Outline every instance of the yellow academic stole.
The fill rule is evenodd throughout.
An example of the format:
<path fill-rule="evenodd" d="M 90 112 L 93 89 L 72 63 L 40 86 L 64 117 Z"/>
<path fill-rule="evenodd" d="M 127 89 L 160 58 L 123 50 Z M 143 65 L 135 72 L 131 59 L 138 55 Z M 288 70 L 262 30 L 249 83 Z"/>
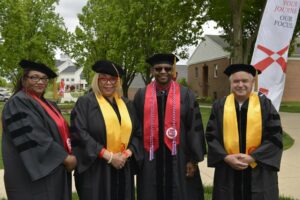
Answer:
<path fill-rule="evenodd" d="M 106 130 L 106 140 L 107 144 L 106 149 L 114 153 L 121 152 L 127 149 L 128 143 L 131 135 L 132 129 L 132 124 L 130 116 L 127 108 L 126 105 L 123 100 L 116 95 L 114 95 L 115 100 L 118 107 L 121 118 L 121 125 L 119 122 L 117 115 L 112 107 L 102 95 L 96 95 L 97 100 L 104 119 Z"/>
<path fill-rule="evenodd" d="M 246 139 L 246 154 L 250 154 L 261 144 L 262 132 L 262 121 L 261 108 L 258 95 L 254 93 L 250 93 L 249 102 L 247 116 Z M 223 127 L 223 137 L 225 149 L 228 154 L 235 154 L 240 153 L 239 144 L 239 137 L 237 120 L 235 104 L 234 95 L 230 94 L 226 99 L 224 108 Z M 255 162 L 250 164 L 253 169 L 257 164 Z"/>

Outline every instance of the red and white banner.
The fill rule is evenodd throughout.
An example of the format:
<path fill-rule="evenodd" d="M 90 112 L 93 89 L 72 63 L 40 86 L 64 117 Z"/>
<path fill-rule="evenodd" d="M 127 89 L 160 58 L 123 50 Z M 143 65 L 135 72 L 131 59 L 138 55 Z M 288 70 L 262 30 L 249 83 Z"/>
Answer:
<path fill-rule="evenodd" d="M 251 63 L 253 65 L 262 72 L 258 78 L 258 87 L 259 91 L 265 94 L 270 99 L 277 110 L 279 110 L 279 108 L 283 94 L 285 81 L 287 64 L 288 52 L 289 47 L 297 20 L 299 10 L 300 0 L 268 0 L 264 12 L 260 26 Z"/>

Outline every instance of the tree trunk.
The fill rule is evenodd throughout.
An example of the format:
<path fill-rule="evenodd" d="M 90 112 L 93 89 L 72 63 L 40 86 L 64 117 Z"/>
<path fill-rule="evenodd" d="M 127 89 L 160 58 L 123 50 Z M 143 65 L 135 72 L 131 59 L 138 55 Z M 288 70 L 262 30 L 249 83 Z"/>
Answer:
<path fill-rule="evenodd" d="M 244 4 L 244 0 L 230 0 L 230 5 L 232 13 L 233 31 L 232 29 L 233 45 L 233 50 L 232 63 L 243 63 L 243 44 L 242 17 L 242 9 Z"/>
<path fill-rule="evenodd" d="M 151 82 L 152 78 L 153 78 L 151 74 L 151 70 L 148 68 L 147 68 L 145 73 L 141 73 L 143 81 L 144 81 L 145 85 L 147 85 Z"/>
<path fill-rule="evenodd" d="M 123 84 L 122 86 L 123 94 L 124 97 L 128 98 L 128 93 L 129 87 L 128 89 L 127 84 Z"/>

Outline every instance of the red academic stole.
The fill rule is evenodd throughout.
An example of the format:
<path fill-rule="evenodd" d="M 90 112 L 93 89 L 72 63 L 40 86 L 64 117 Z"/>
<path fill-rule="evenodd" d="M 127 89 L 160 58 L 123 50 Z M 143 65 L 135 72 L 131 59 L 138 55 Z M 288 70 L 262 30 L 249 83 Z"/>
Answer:
<path fill-rule="evenodd" d="M 174 81 L 171 81 L 168 95 L 166 105 L 164 125 L 164 141 L 166 145 L 172 153 L 172 155 L 177 155 L 177 146 L 180 142 L 180 88 L 179 84 Z M 154 160 L 154 152 L 158 149 L 159 145 L 159 132 L 158 115 L 158 111 L 156 91 L 156 82 L 154 81 L 147 86 L 146 89 L 144 108 L 144 148 L 150 153 L 149 160 Z"/>
<path fill-rule="evenodd" d="M 54 121 L 55 122 L 57 126 L 61 137 L 63 141 L 64 147 L 69 154 L 72 152 L 70 140 L 70 135 L 68 126 L 64 118 L 63 117 L 51 103 L 48 103 L 48 105 L 35 95 L 29 92 L 27 92 L 27 94 L 34 98 L 43 108 Z"/>

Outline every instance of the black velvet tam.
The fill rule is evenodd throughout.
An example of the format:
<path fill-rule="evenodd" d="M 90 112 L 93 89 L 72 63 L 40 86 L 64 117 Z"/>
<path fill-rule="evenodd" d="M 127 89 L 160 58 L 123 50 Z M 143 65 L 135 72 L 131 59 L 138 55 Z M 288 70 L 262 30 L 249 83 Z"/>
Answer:
<path fill-rule="evenodd" d="M 153 66 L 157 64 L 168 64 L 172 65 L 179 61 L 178 57 L 177 57 L 173 54 L 154 54 L 153 56 L 147 59 L 146 58 L 146 62 Z M 176 62 L 174 63 L 174 60 L 176 60 Z"/>
<path fill-rule="evenodd" d="M 118 65 L 110 61 L 106 60 L 98 60 L 92 67 L 93 71 L 97 72 L 98 73 L 108 74 L 112 76 L 119 77 L 117 76 L 122 76 L 124 74 L 124 70 Z"/>
<path fill-rule="evenodd" d="M 47 75 L 49 79 L 51 79 L 57 77 L 57 74 L 47 66 L 44 64 L 31 61 L 27 60 L 21 60 L 19 64 L 21 68 L 28 70 L 33 70 L 41 72 Z"/>
<path fill-rule="evenodd" d="M 257 70 L 258 74 L 262 73 L 253 66 L 248 64 L 247 64 L 233 64 L 229 66 L 225 69 L 224 73 L 228 76 L 228 77 L 233 74 L 240 71 L 244 71 L 249 73 L 254 77 L 256 76 L 256 72 Z"/>

